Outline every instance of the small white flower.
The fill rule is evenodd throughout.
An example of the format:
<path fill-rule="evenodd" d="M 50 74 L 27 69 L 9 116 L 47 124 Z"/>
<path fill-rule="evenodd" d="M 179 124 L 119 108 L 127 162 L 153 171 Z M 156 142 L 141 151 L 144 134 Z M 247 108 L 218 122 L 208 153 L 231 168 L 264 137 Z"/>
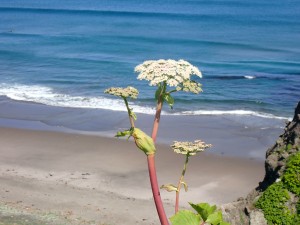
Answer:
<path fill-rule="evenodd" d="M 175 77 L 174 75 L 174 79 L 176 79 L 179 83 L 183 82 L 183 77 L 181 76 L 176 75 Z"/>
<path fill-rule="evenodd" d="M 176 87 L 179 83 L 178 81 L 172 78 L 168 80 L 167 79 L 167 84 L 172 87 L 172 86 Z"/>

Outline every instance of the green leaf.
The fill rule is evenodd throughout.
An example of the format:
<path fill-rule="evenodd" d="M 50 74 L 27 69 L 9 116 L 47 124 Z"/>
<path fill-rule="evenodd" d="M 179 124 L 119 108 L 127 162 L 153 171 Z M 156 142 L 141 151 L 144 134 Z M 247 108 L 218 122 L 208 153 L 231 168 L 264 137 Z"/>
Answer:
<path fill-rule="evenodd" d="M 207 223 L 209 223 L 213 225 L 217 225 L 223 220 L 221 211 L 217 211 L 219 212 L 215 212 L 209 215 L 207 219 L 207 220 L 204 221 Z"/>
<path fill-rule="evenodd" d="M 180 211 L 170 218 L 170 220 L 172 223 L 172 225 L 199 225 L 201 220 L 199 215 L 196 214 L 188 210 L 180 210 Z"/>
<path fill-rule="evenodd" d="M 171 108 L 172 110 L 173 108 L 174 102 L 174 98 L 169 94 L 165 94 L 164 96 L 164 100 L 168 103 Z"/>
<path fill-rule="evenodd" d="M 116 132 L 118 133 L 114 136 L 117 137 L 122 137 L 127 136 L 131 136 L 132 131 L 130 130 L 124 130 L 126 131 L 122 131 Z"/>
<path fill-rule="evenodd" d="M 158 100 L 162 92 L 162 85 L 159 85 L 158 88 L 155 93 L 155 98 L 158 102 Z"/>
<path fill-rule="evenodd" d="M 221 225 L 231 225 L 231 224 L 224 221 L 222 221 L 218 224 Z"/>
<path fill-rule="evenodd" d="M 131 108 L 130 112 L 130 116 L 135 120 L 137 120 L 137 116 L 136 115 L 132 110 Z"/>
<path fill-rule="evenodd" d="M 202 203 L 195 205 L 197 204 L 189 203 L 200 215 L 203 220 L 206 221 L 209 215 L 215 212 L 216 210 L 216 206 L 211 206 L 207 203 Z"/>

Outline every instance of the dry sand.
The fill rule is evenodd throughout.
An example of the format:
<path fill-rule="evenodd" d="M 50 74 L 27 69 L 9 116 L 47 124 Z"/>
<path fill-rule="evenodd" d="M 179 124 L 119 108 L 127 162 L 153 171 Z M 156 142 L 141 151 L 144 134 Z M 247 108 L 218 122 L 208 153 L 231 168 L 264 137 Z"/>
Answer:
<path fill-rule="evenodd" d="M 145 154 L 135 149 L 134 142 L 96 136 L 43 131 L 35 131 L 7 128 L 0 128 L 0 214 L 10 213 L 14 210 L 21 211 L 25 216 L 34 214 L 53 222 L 44 224 L 54 224 L 54 220 L 72 224 L 105 224 L 109 225 L 120 224 L 126 225 L 143 224 L 159 224 L 150 188 Z M 264 173 L 264 163 L 252 160 L 232 158 L 203 153 L 191 158 L 187 171 L 186 180 L 189 186 L 189 191 L 181 193 L 181 207 L 188 207 L 187 202 L 191 201 L 195 203 L 204 202 L 219 204 L 236 200 L 239 196 L 244 196 L 262 180 Z M 156 159 L 159 184 L 176 183 L 180 175 L 184 160 L 183 156 L 174 154 L 168 146 L 159 145 Z M 174 206 L 174 193 L 168 193 L 162 190 L 161 195 L 169 217 L 173 214 Z"/>

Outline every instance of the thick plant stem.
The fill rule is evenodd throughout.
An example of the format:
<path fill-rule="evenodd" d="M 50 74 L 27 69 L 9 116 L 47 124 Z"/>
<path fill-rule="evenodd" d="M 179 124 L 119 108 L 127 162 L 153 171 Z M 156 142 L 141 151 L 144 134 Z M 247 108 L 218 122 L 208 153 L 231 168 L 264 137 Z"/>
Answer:
<path fill-rule="evenodd" d="M 163 95 L 165 94 L 166 90 L 166 84 L 164 83 L 160 93 L 157 100 L 156 112 L 154 121 L 153 125 L 152 134 L 152 138 L 155 143 L 158 131 L 160 119 L 163 103 Z"/>
<path fill-rule="evenodd" d="M 161 198 L 159 189 L 158 184 L 155 166 L 155 154 L 152 154 L 147 156 L 148 166 L 149 173 L 152 191 L 157 211 L 161 224 L 162 225 L 169 225 L 169 223 L 165 212 Z"/>
<path fill-rule="evenodd" d="M 155 161 L 155 154 L 153 154 L 147 156 L 149 174 L 152 191 L 157 211 L 161 224 L 162 225 L 169 225 L 169 222 L 166 215 L 161 198 L 157 179 Z M 155 117 L 153 127 L 152 134 L 152 138 L 155 144 L 156 140 L 160 119 L 161 112 L 163 104 L 163 100 L 162 96 L 165 91 L 166 87 L 165 83 L 162 90 L 162 91 L 159 96 L 157 104 Z"/>
<path fill-rule="evenodd" d="M 157 106 L 156 113 L 153 125 L 152 134 L 152 138 L 154 142 L 156 142 L 156 138 L 157 136 L 159 124 L 161 112 L 163 103 L 162 102 L 161 100 L 160 102 L 158 102 Z"/>
<path fill-rule="evenodd" d="M 182 173 L 178 183 L 176 194 L 175 210 L 175 215 L 178 212 L 179 208 L 179 196 L 182 184 L 183 184 L 184 176 L 186 172 L 188 162 L 189 158 L 189 156 L 187 153 Z"/>

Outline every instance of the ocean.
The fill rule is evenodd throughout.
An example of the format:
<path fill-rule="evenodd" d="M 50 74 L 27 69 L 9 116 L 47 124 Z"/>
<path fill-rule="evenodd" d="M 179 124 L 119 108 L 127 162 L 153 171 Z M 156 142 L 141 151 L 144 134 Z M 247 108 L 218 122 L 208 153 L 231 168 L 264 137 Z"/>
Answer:
<path fill-rule="evenodd" d="M 46 124 L 87 131 L 100 129 L 92 123 L 100 110 L 126 111 L 122 101 L 103 93 L 106 88 L 113 86 L 133 86 L 139 89 L 140 94 L 138 99 L 130 103 L 135 112 L 143 114 L 153 114 L 155 110 L 154 87 L 150 87 L 147 82 L 138 80 L 133 68 L 147 59 L 185 59 L 202 70 L 203 78 L 198 80 L 203 86 L 203 93 L 198 95 L 181 93 L 174 95 L 175 101 L 174 109 L 164 108 L 163 115 L 168 116 L 216 116 L 243 122 L 245 127 L 255 124 L 264 130 L 266 126 L 281 127 L 285 120 L 292 118 L 295 106 L 300 99 L 300 1 L 282 0 L 275 1 L 265 0 L 244 1 L 240 0 L 166 0 L 162 1 L 130 0 L 104 0 L 100 1 L 88 0 L 47 0 L 43 1 L 31 0 L 0 0 L 0 118 L 38 121 Z M 42 114 L 29 113 L 21 107 L 16 114 L 7 109 L 15 104 L 22 104 L 25 108 L 34 104 L 43 106 Z M 61 109 L 66 113 L 62 116 Z"/>

